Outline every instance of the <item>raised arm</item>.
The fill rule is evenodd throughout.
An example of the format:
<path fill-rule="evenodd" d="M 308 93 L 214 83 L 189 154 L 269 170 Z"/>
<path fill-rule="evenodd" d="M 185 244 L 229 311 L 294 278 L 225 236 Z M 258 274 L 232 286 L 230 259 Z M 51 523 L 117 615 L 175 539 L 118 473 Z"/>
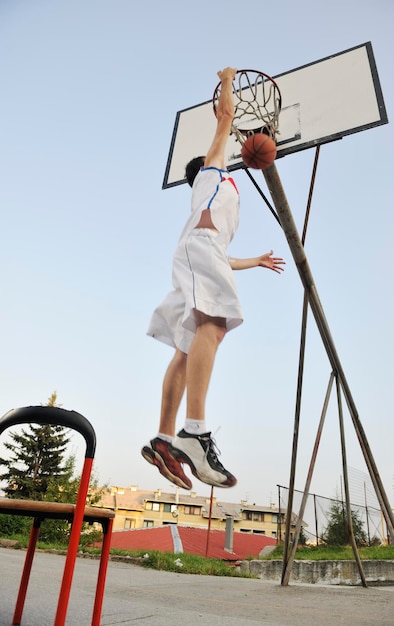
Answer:
<path fill-rule="evenodd" d="M 221 169 L 225 169 L 225 148 L 230 133 L 234 112 L 233 92 L 232 81 L 234 80 L 237 70 L 234 68 L 228 67 L 217 73 L 221 81 L 221 90 L 217 109 L 216 113 L 217 117 L 217 128 L 211 145 L 205 158 L 204 167 L 217 167 Z"/>

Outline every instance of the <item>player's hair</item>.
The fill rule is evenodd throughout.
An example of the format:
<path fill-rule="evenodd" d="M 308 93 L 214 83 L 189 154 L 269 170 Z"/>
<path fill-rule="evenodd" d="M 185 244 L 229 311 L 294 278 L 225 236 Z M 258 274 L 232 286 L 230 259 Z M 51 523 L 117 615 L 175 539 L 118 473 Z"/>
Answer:
<path fill-rule="evenodd" d="M 194 180 L 198 173 L 201 168 L 204 164 L 205 156 L 200 156 L 192 159 L 186 166 L 185 171 L 185 175 L 188 182 L 191 187 L 193 186 Z"/>

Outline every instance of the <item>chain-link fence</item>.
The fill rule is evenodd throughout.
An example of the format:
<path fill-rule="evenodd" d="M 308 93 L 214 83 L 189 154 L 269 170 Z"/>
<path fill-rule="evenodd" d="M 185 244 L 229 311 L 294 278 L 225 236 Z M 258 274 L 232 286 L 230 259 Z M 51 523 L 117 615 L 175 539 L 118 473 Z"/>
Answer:
<path fill-rule="evenodd" d="M 351 506 L 352 514 L 359 524 L 363 536 L 367 545 L 390 543 L 387 527 L 375 494 L 365 482 L 362 489 L 357 493 L 356 483 L 351 493 L 351 499 L 355 499 Z M 332 522 L 333 516 L 340 510 L 346 511 L 346 505 L 342 494 L 336 498 L 329 498 L 311 493 L 308 496 L 303 517 L 302 532 L 303 538 L 308 544 L 319 545 L 324 543 L 327 536 L 327 530 Z M 278 541 L 284 540 L 285 534 L 285 525 L 284 521 L 287 509 L 289 492 L 289 488 L 278 485 L 278 493 L 280 514 L 278 524 Z M 294 490 L 292 507 L 293 515 L 298 516 L 303 495 L 302 491 Z"/>

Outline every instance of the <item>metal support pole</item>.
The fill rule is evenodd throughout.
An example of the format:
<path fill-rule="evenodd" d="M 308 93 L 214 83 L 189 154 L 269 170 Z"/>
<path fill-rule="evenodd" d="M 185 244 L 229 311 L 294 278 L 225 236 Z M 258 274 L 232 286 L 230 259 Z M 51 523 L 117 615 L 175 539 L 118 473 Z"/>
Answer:
<path fill-rule="evenodd" d="M 262 172 L 276 209 L 294 260 L 304 287 L 308 295 L 308 300 L 329 359 L 333 370 L 337 374 L 364 457 L 378 499 L 391 537 L 394 543 L 394 517 L 375 462 L 363 428 L 339 358 L 331 334 L 317 291 L 313 278 L 288 202 L 275 164 Z"/>
<path fill-rule="evenodd" d="M 293 507 L 296 467 L 298 447 L 299 429 L 301 409 L 301 403 L 304 367 L 306 339 L 308 308 L 308 296 L 305 290 L 303 306 L 300 345 L 298 375 L 295 414 L 293 436 L 292 453 L 289 486 L 288 502 L 284 548 L 282 583 L 285 570 L 287 566 L 287 562 L 290 557 L 290 546 L 291 522 Z M 320 145 L 316 149 L 312 175 L 307 204 L 302 237 L 302 245 L 304 245 L 305 241 L 311 206 L 314 186 L 320 150 Z M 274 212 L 271 206 L 271 212 Z"/>
<path fill-rule="evenodd" d="M 336 383 L 338 408 L 340 432 L 341 446 L 342 456 L 343 474 L 346 508 L 346 519 L 345 519 L 348 535 L 356 562 L 358 567 L 361 580 L 364 587 L 367 587 L 367 583 L 359 554 L 358 553 L 354 532 L 353 523 L 348 476 L 347 460 L 345 438 L 345 434 L 341 396 L 341 389 L 337 378 Z"/>
<path fill-rule="evenodd" d="M 310 487 L 317 456 L 326 415 L 335 374 L 331 373 L 320 419 L 314 445 L 302 499 L 295 528 L 293 541 L 290 553 L 286 562 L 284 559 L 281 585 L 287 585 L 289 581 L 294 560 L 303 519 L 304 514 L 309 494 Z M 288 516 L 290 516 L 292 509 L 288 509 Z"/>
<path fill-rule="evenodd" d="M 320 545 L 319 544 L 319 533 L 318 524 L 317 513 L 316 498 L 316 494 L 314 494 L 313 497 L 314 506 L 315 526 L 316 546 Z"/>
<path fill-rule="evenodd" d="M 282 522 L 281 501 L 281 489 L 280 485 L 277 485 L 278 489 L 278 508 L 277 529 L 277 544 L 282 542 Z"/>
<path fill-rule="evenodd" d="M 210 538 L 211 525 L 212 517 L 213 497 L 214 493 L 214 488 L 215 487 L 211 486 L 210 501 L 209 511 L 209 515 L 207 531 L 206 550 L 205 555 L 206 559 L 208 557 Z"/>
<path fill-rule="evenodd" d="M 369 514 L 367 502 L 366 485 L 365 480 L 364 483 L 364 497 L 366 516 L 367 531 L 368 541 L 368 545 L 371 546 L 370 526 L 369 521 Z"/>
<path fill-rule="evenodd" d="M 291 550 L 290 546 L 291 540 L 291 527 L 294 496 L 297 455 L 298 451 L 299 427 L 300 422 L 302 389 L 304 366 L 307 318 L 308 304 L 308 300 L 306 292 L 304 293 L 301 338 L 300 345 L 297 387 L 295 415 L 293 431 L 292 453 L 290 471 L 288 499 L 285 533 L 283 557 L 282 584 L 285 584 L 284 581 L 285 572 L 289 559 L 291 559 Z"/>

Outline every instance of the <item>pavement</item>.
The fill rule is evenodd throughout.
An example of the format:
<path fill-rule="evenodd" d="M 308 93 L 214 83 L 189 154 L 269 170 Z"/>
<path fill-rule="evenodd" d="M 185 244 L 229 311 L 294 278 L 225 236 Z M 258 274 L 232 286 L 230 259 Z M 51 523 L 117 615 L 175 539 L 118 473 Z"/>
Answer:
<path fill-rule="evenodd" d="M 253 579 L 191 575 L 151 570 L 126 562 L 109 561 L 101 625 L 144 626 L 258 626 L 357 626 L 394 625 L 394 587 L 346 587 L 309 585 L 296 583 L 283 587 L 279 583 Z M 64 556 L 38 552 L 35 557 L 21 626 L 53 626 L 58 593 L 64 565 Z M 67 617 L 67 626 L 86 626 L 90 625 L 98 566 L 96 559 L 77 558 Z M 10 626 L 25 554 L 22 550 L 0 548 L 0 626 Z"/>

